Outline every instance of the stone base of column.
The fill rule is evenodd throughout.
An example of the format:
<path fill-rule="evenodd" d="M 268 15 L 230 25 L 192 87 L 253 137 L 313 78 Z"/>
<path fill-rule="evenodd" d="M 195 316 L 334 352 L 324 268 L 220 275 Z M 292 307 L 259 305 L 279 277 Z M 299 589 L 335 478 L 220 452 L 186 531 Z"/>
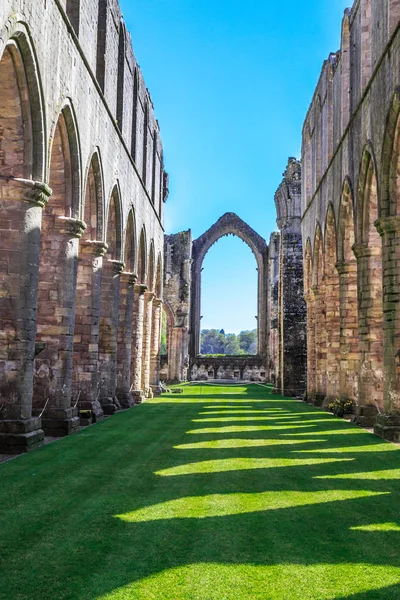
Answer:
<path fill-rule="evenodd" d="M 369 428 L 374 427 L 377 420 L 379 414 L 376 406 L 370 405 L 364 406 L 359 406 L 356 411 L 353 420 L 354 423 L 362 427 Z"/>
<path fill-rule="evenodd" d="M 78 407 L 72 408 L 64 409 L 51 408 L 45 412 L 42 418 L 42 428 L 47 436 L 62 437 L 73 434 L 79 429 L 80 423 L 80 419 L 78 415 Z"/>
<path fill-rule="evenodd" d="M 317 407 L 321 407 L 324 405 L 325 401 L 326 398 L 324 394 L 317 392 L 312 392 L 307 394 L 307 399 L 306 401 L 310 404 Z"/>
<path fill-rule="evenodd" d="M 162 392 L 161 388 L 158 386 L 151 386 L 152 391 L 153 395 L 153 397 L 160 397 Z"/>
<path fill-rule="evenodd" d="M 136 405 L 140 404 L 146 400 L 146 396 L 143 390 L 137 390 L 132 392 L 134 403 Z"/>
<path fill-rule="evenodd" d="M 133 396 L 131 392 L 117 392 L 117 397 L 122 409 L 128 409 L 133 407 L 135 403 L 134 402 Z"/>
<path fill-rule="evenodd" d="M 145 392 L 145 395 L 146 399 L 150 399 L 154 397 L 153 395 L 153 391 L 152 388 L 148 388 Z"/>
<path fill-rule="evenodd" d="M 112 415 L 120 410 L 121 410 L 121 405 L 117 397 L 107 397 L 105 398 L 101 398 L 100 401 L 101 406 L 103 411 L 105 415 Z"/>
<path fill-rule="evenodd" d="M 93 422 L 95 422 L 104 415 L 104 412 L 102 407 L 99 401 L 88 401 L 84 400 L 84 401 L 79 402 L 79 410 L 90 410 L 92 414 L 92 418 Z"/>
<path fill-rule="evenodd" d="M 389 415 L 381 414 L 377 418 L 374 427 L 374 433 L 378 436 L 384 439 L 392 442 L 399 443 L 400 441 L 400 414 Z"/>
<path fill-rule="evenodd" d="M 33 450 L 43 445 L 43 441 L 45 435 L 41 425 L 41 420 L 38 416 L 33 418 L 24 420 L 6 420 L 0 421 L 0 453 L 9 454 L 19 454 Z"/>

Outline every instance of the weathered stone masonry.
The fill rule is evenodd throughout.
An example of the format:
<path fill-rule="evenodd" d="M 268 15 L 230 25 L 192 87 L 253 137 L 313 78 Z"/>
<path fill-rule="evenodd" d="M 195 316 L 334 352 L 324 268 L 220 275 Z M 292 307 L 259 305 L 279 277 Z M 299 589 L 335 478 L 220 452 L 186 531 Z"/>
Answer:
<path fill-rule="evenodd" d="M 304 394 L 306 382 L 306 357 L 305 306 L 303 296 L 302 244 L 300 226 L 300 204 L 301 166 L 296 160 L 290 159 L 284 178 L 275 198 L 279 216 L 278 222 L 281 234 L 273 234 L 269 248 L 264 239 L 236 215 L 232 213 L 226 213 L 200 237 L 193 241 L 190 231 L 165 237 L 165 283 L 164 294 L 168 336 L 168 354 L 162 372 L 163 378 L 173 381 L 189 378 L 193 380 L 220 379 L 266 381 L 273 381 L 277 392 L 296 396 Z M 249 357 L 205 357 L 200 355 L 201 301 L 201 274 L 204 257 L 212 245 L 225 235 L 235 235 L 247 243 L 254 255 L 258 273 L 258 355 Z"/>
<path fill-rule="evenodd" d="M 151 394 L 158 384 L 159 340 L 163 274 L 163 205 L 168 192 L 159 127 L 116 0 L 50 0 L 44 1 L 2 0 L 0 10 L 0 451 L 19 452 L 41 445 L 45 433 L 63 435 L 73 432 L 79 423 L 78 409 L 89 409 L 96 416 L 130 406 Z"/>
<path fill-rule="evenodd" d="M 319 403 L 335 398 L 351 399 L 357 404 L 356 419 L 361 424 L 375 426 L 375 431 L 385 438 L 398 440 L 400 435 L 400 309 L 399 212 L 400 68 L 400 3 L 396 0 L 358 0 L 343 15 L 341 51 L 330 55 L 325 63 L 303 129 L 303 148 L 302 227 L 305 271 L 304 278 L 307 307 L 308 365 L 308 398 Z"/>

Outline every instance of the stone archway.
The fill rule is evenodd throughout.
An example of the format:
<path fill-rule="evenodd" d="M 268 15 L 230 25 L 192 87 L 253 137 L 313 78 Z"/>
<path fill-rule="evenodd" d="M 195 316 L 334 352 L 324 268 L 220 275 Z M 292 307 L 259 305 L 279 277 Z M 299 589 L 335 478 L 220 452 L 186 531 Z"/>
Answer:
<path fill-rule="evenodd" d="M 258 272 L 258 356 L 266 359 L 267 322 L 266 318 L 267 314 L 266 306 L 267 300 L 267 269 L 268 247 L 266 241 L 234 213 L 226 213 L 209 229 L 201 236 L 193 242 L 192 251 L 192 281 L 191 316 L 190 355 L 192 360 L 200 354 L 200 330 L 201 308 L 201 274 L 203 261 L 209 249 L 222 237 L 232 234 L 243 240 L 250 248 L 255 256 Z"/>

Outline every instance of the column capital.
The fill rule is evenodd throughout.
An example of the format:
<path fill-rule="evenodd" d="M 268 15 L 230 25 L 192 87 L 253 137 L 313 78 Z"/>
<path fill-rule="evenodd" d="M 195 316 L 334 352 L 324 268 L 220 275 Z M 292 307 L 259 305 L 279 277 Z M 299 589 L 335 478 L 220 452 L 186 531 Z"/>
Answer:
<path fill-rule="evenodd" d="M 73 218 L 61 216 L 55 219 L 55 225 L 58 230 L 58 232 L 78 239 L 81 238 L 86 228 L 86 223 L 81 220 Z"/>
<path fill-rule="evenodd" d="M 336 268 L 339 274 L 340 275 L 353 273 L 355 272 L 357 268 L 357 264 L 356 260 L 352 260 L 354 261 L 346 262 L 340 262 L 336 263 Z"/>
<path fill-rule="evenodd" d="M 148 288 L 147 285 L 143 284 L 137 283 L 134 286 L 134 290 L 139 296 L 144 295 Z"/>
<path fill-rule="evenodd" d="M 366 244 L 354 244 L 352 248 L 353 251 L 357 259 L 366 258 L 368 258 L 374 256 L 379 256 L 381 253 L 381 249 L 378 247 L 372 247 L 365 243 Z"/>
<path fill-rule="evenodd" d="M 152 291 L 147 290 L 145 293 L 145 294 L 146 299 L 149 303 L 151 300 L 152 302 L 155 297 L 155 293 Z"/>
<path fill-rule="evenodd" d="M 26 179 L 0 176 L 0 183 L 4 182 L 6 185 L 3 187 L 1 197 L 4 200 L 20 200 L 42 208 L 46 205 L 53 192 L 51 188 L 45 183 Z"/>
<path fill-rule="evenodd" d="M 112 268 L 115 275 L 120 275 L 123 273 L 125 265 L 124 262 L 116 260 L 108 260 L 106 264 L 110 265 Z"/>
<path fill-rule="evenodd" d="M 92 240 L 82 240 L 80 243 L 80 247 L 85 250 L 87 254 L 91 254 L 97 257 L 105 256 L 108 248 L 108 244 L 104 242 L 100 241 Z"/>
<path fill-rule="evenodd" d="M 135 284 L 137 280 L 137 275 L 131 272 L 123 271 L 120 276 L 121 283 L 125 283 L 129 286 L 135 285 Z"/>
<path fill-rule="evenodd" d="M 163 304 L 163 300 L 159 298 L 155 297 L 154 297 L 153 301 L 153 305 L 156 307 L 161 307 Z"/>
<path fill-rule="evenodd" d="M 395 215 L 397 216 L 382 217 L 375 221 L 374 224 L 380 235 L 382 236 L 386 233 L 388 233 L 400 231 L 400 215 Z"/>

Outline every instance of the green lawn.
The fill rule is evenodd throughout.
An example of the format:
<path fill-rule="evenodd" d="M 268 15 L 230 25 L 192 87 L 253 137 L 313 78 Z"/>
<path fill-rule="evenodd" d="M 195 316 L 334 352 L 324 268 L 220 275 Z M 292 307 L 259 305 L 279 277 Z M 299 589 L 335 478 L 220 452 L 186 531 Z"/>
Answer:
<path fill-rule="evenodd" d="M 0 465 L 0 600 L 114 599 L 163 600 L 245 600 L 250 599 L 309 600 L 371 600 L 400 599 L 400 453 L 397 448 L 352 425 L 302 403 L 272 395 L 270 388 L 253 385 L 245 387 L 185 387 L 185 395 L 163 396 L 32 453 Z"/>

